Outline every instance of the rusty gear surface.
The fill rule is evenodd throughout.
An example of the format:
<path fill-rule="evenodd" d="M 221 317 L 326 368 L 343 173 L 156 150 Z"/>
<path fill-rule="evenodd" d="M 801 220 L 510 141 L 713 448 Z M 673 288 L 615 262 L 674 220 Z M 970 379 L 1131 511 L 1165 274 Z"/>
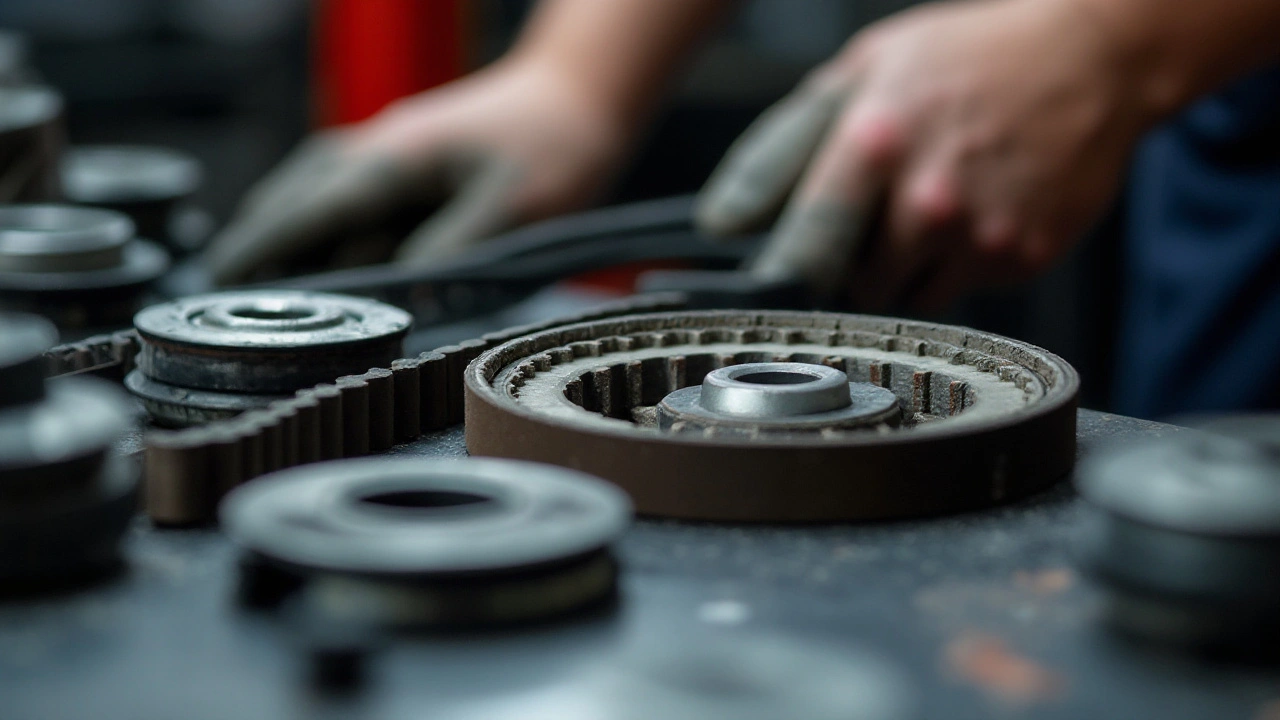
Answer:
<path fill-rule="evenodd" d="M 690 519 L 733 521 L 838 521 L 920 516 L 978 508 L 1021 497 L 1053 484 L 1070 470 L 1074 457 L 1078 376 L 1068 363 L 1049 352 L 1017 341 L 964 328 L 867 316 L 821 313 L 722 311 L 638 315 L 554 328 L 515 339 L 482 354 L 465 372 L 467 449 L 473 454 L 555 463 L 609 479 L 629 491 L 640 513 Z M 715 368 L 755 362 L 786 362 L 828 366 L 846 372 L 850 381 L 892 390 L 904 412 L 899 427 L 827 428 L 806 432 L 743 432 L 710 426 L 680 433 L 657 429 L 652 408 L 672 393 L 698 383 Z"/>

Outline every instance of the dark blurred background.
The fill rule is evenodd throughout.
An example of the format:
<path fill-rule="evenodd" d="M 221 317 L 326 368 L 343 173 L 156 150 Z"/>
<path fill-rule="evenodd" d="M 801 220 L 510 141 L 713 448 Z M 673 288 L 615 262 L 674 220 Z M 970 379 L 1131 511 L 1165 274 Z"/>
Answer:
<path fill-rule="evenodd" d="M 25 0 L 0 0 L 0 28 L 19 30 L 29 41 L 30 61 L 43 80 L 66 94 L 69 138 L 73 144 L 137 142 L 170 146 L 192 153 L 205 164 L 206 177 L 197 200 L 219 223 L 228 217 L 242 193 L 312 128 L 365 118 L 391 98 L 442 83 L 499 55 L 517 32 L 532 2 L 523 0 Z M 751 0 L 741 10 L 691 66 L 612 199 L 622 201 L 696 191 L 730 142 L 759 112 L 790 89 L 806 70 L 830 55 L 860 26 L 913 3 L 902 0 Z M 1060 267 L 1028 288 L 971 298 L 942 318 L 1027 340 L 1063 355 L 1082 372 L 1087 406 L 1105 409 L 1117 297 L 1118 242 L 1106 223 Z"/>

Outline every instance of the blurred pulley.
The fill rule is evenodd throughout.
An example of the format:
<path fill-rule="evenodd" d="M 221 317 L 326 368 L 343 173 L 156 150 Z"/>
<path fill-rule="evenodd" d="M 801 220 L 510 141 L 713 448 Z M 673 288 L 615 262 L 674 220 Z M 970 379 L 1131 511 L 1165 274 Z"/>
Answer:
<path fill-rule="evenodd" d="M 558 615 L 613 596 L 617 568 L 608 548 L 629 524 L 630 507 L 623 493 L 592 477 L 550 466 L 497 460 L 369 460 L 326 463 L 279 472 L 238 488 L 225 499 L 219 511 L 225 530 L 239 546 L 265 563 L 246 563 L 245 584 L 255 588 L 289 586 L 278 575 L 300 577 L 311 609 L 338 623 L 362 626 L 429 628 L 486 625 L 528 621 Z"/>
<path fill-rule="evenodd" d="M 1115 627 L 1134 634 L 1203 649 L 1273 655 L 1280 639 L 1280 454 L 1266 443 L 1211 433 L 1187 431 L 1153 443 L 1111 450 L 1087 461 L 1078 472 L 1077 486 L 1092 508 L 1078 538 L 1081 561 L 1107 588 L 1109 617 Z M 1274 417 L 1269 424 L 1273 431 L 1280 427 Z"/>
<path fill-rule="evenodd" d="M 139 236 L 164 243 L 177 254 L 192 251 L 202 238 L 184 231 L 184 225 L 174 213 L 192 210 L 181 206 L 199 189 L 203 174 L 199 161 L 186 153 L 163 147 L 125 145 L 73 146 L 64 155 L 61 162 L 61 177 L 65 196 L 70 202 L 107 208 L 126 214 L 135 222 Z"/>
<path fill-rule="evenodd" d="M 1063 359 L 1024 343 L 963 328 L 867 316 L 766 311 L 712 311 L 636 315 L 554 328 L 513 339 L 482 354 L 466 369 L 466 440 L 470 453 L 566 465 L 611 480 L 629 491 L 640 513 L 696 519 L 740 521 L 834 521 L 927 515 L 986 506 L 1044 489 L 1066 475 L 1074 462 L 1077 374 Z"/>
<path fill-rule="evenodd" d="M 102 209 L 49 204 L 0 206 L 0 307 L 43 314 L 62 328 L 81 329 L 103 326 L 116 327 L 126 322 L 141 304 L 149 285 L 169 267 L 169 255 L 155 243 L 135 237 L 133 223 L 125 215 Z"/>
<path fill-rule="evenodd" d="M 325 293 L 264 290 L 220 293 L 191 297 L 150 307 L 138 313 L 134 322 L 142 343 L 136 369 L 126 377 L 126 387 L 138 397 L 158 424 L 181 427 L 232 416 L 291 396 L 297 390 L 377 367 L 386 367 L 401 356 L 403 340 L 413 321 L 403 310 L 373 300 Z"/>
<path fill-rule="evenodd" d="M 106 382 L 71 377 L 44 384 L 42 353 L 52 345 L 56 334 L 47 322 L 32 316 L 0 314 L 0 454 L 0 585 L 69 579 L 82 572 L 109 566 L 118 558 L 118 542 L 137 506 L 137 467 L 132 461 L 109 454 L 111 443 L 127 429 L 131 421 L 128 400 Z"/>

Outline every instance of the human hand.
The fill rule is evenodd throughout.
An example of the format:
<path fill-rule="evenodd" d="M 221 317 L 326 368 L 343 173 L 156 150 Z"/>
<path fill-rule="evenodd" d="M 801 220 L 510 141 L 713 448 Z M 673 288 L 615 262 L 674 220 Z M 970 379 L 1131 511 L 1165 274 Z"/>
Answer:
<path fill-rule="evenodd" d="M 902 304 L 934 309 L 974 287 L 1024 279 L 1046 268 L 1094 223 L 1112 200 L 1138 137 L 1155 119 L 1155 111 L 1144 103 L 1128 58 L 1093 17 L 1070 0 L 970 0 L 923 6 L 880 22 L 855 36 L 836 57 L 815 71 L 798 89 L 765 114 L 736 142 L 701 194 L 697 216 L 700 227 L 714 234 L 735 234 L 765 223 L 786 203 L 769 243 L 751 270 L 761 276 L 798 275 L 828 297 L 848 286 L 856 306 L 874 311 Z M 878 206 L 884 210 L 878 233 L 859 248 Z"/>
<path fill-rule="evenodd" d="M 617 164 L 626 148 L 628 130 L 566 75 L 530 59 L 501 63 L 458 82 L 397 102 L 364 124 L 323 132 L 309 139 L 249 193 L 234 219 L 213 241 L 205 257 L 219 284 L 245 280 L 261 265 L 288 262 L 347 234 L 375 226 L 400 209 L 444 203 L 400 245 L 395 257 L 403 263 L 424 264 L 517 224 L 572 210 L 589 202 Z"/>

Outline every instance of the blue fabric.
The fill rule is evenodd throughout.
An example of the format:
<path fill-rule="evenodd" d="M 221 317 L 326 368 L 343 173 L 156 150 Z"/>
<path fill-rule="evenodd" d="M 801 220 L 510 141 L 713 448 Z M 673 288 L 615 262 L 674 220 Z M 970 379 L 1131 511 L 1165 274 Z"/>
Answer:
<path fill-rule="evenodd" d="M 1280 408 L 1280 67 L 1242 79 L 1223 92 L 1199 102 L 1146 138 L 1135 156 L 1126 221 L 1126 288 L 1113 403 L 1117 412 L 1152 418 L 1187 412 Z"/>

